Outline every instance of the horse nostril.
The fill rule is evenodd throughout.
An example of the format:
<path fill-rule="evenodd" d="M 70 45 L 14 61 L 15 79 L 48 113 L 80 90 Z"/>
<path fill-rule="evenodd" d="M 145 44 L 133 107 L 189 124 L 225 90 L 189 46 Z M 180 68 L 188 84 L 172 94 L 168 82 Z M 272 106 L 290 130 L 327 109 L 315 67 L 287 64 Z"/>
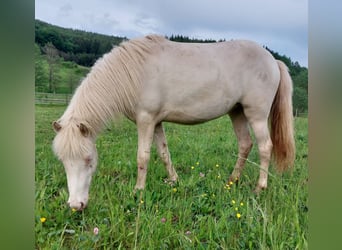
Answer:
<path fill-rule="evenodd" d="M 76 212 L 76 210 L 78 211 L 82 211 L 86 206 L 87 205 L 83 202 L 72 202 L 68 201 L 67 204 L 68 202 L 69 207 L 75 210 Z"/>

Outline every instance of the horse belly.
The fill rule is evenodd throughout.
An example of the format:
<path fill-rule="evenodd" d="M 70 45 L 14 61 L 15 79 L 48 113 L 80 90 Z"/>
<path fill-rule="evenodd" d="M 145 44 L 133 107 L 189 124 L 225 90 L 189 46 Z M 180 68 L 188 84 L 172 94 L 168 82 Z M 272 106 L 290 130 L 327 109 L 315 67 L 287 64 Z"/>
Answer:
<path fill-rule="evenodd" d="M 182 124 L 190 124 L 188 125 L 194 124 L 198 124 L 206 122 L 217 118 L 223 115 L 222 113 L 218 114 L 208 114 L 206 115 L 202 113 L 200 114 L 196 114 L 184 111 L 176 110 L 172 111 L 170 111 L 166 117 L 162 120 L 164 121 Z"/>
<path fill-rule="evenodd" d="M 165 121 L 183 124 L 196 124 L 201 123 L 218 118 L 219 117 L 228 113 L 228 112 L 236 103 L 236 101 L 232 99 L 225 99 L 227 100 L 219 99 L 213 100 L 212 98 L 200 99 L 195 101 L 190 98 L 190 100 L 177 103 L 173 102 L 169 103 L 166 103 L 161 114 L 165 114 L 163 120 Z"/>

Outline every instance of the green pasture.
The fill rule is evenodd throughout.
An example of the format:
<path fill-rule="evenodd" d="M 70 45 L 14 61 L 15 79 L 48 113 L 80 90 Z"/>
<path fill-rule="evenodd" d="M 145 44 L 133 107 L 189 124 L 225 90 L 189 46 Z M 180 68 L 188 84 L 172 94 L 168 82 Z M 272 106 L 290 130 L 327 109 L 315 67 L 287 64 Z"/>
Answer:
<path fill-rule="evenodd" d="M 98 168 L 93 178 L 88 207 L 82 212 L 74 212 L 68 208 L 66 202 L 68 197 L 66 178 L 63 166 L 52 153 L 51 146 L 54 134 L 50 124 L 63 113 L 65 106 L 42 106 L 36 105 L 36 134 L 35 205 L 35 249 L 308 249 L 308 189 L 307 185 L 308 171 L 307 165 L 308 143 L 307 138 L 308 122 L 307 118 L 295 118 L 295 132 L 297 153 L 295 165 L 292 171 L 279 175 L 273 166 L 270 167 L 268 189 L 257 196 L 252 192 L 256 184 L 259 171 L 257 164 L 259 160 L 255 144 L 242 176 L 238 184 L 230 185 L 226 183 L 237 158 L 237 142 L 228 116 L 198 126 L 186 126 L 166 123 L 164 124 L 172 159 L 180 180 L 173 187 L 164 182 L 166 172 L 153 147 L 145 191 L 134 195 L 133 190 L 136 179 L 136 164 L 137 134 L 135 125 L 124 119 L 104 130 L 97 140 L 97 147 L 99 154 Z"/>

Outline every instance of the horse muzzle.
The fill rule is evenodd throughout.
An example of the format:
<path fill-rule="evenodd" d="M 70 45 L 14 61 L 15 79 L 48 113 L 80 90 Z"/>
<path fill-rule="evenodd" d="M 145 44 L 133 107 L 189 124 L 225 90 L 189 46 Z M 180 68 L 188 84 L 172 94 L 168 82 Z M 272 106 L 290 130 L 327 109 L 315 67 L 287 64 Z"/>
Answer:
<path fill-rule="evenodd" d="M 87 201 L 68 201 L 68 204 L 71 209 L 74 209 L 78 211 L 81 211 L 85 209 L 87 205 Z"/>

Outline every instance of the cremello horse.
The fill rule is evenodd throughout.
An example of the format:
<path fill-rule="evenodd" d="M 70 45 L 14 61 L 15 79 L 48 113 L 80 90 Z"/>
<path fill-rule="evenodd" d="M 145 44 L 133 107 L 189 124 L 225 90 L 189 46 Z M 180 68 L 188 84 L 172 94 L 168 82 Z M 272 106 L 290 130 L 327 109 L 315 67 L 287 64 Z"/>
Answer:
<path fill-rule="evenodd" d="M 178 177 L 172 164 L 162 124 L 163 121 L 184 124 L 196 124 L 205 122 L 229 114 L 238 140 L 239 156 L 229 180 L 235 180 L 239 177 L 252 146 L 249 124 L 254 132 L 258 146 L 260 158 L 260 175 L 255 191 L 257 192 L 267 187 L 268 168 L 272 153 L 278 170 L 284 170 L 293 164 L 295 155 L 293 132 L 292 100 L 292 82 L 286 66 L 280 61 L 275 60 L 268 51 L 251 41 L 239 40 L 210 44 L 193 44 L 172 42 L 160 36 L 153 35 L 125 42 L 98 60 L 76 91 L 67 109 L 60 119 L 52 124 L 57 134 L 53 142 L 54 152 L 63 163 L 66 171 L 69 194 L 68 202 L 71 208 L 81 210 L 85 208 L 88 202 L 88 194 L 92 176 L 97 166 L 97 154 L 95 143 L 97 135 L 109 121 L 121 114 L 136 123 L 138 132 L 137 168 L 138 172 L 135 189 L 144 189 L 151 146 L 154 137 L 158 152 L 165 165 L 171 181 L 176 181 Z M 271 135 L 268 128 L 270 119 Z"/>

